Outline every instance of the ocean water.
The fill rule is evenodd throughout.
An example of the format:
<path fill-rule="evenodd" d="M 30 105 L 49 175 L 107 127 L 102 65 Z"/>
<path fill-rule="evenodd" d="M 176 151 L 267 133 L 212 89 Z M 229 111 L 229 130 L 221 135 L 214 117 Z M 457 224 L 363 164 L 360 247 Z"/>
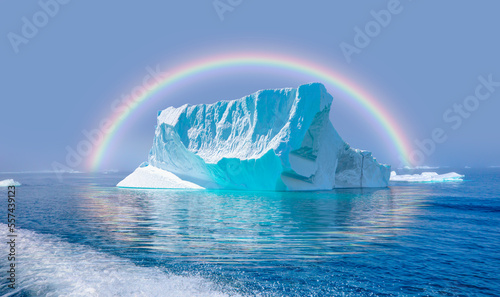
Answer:
<path fill-rule="evenodd" d="M 439 183 L 393 183 L 388 189 L 350 189 L 325 192 L 254 192 L 120 189 L 113 186 L 127 173 L 97 174 L 66 174 L 61 182 L 52 174 L 19 173 L 0 174 L 0 180 L 12 178 L 22 183 L 16 194 L 17 241 L 16 290 L 7 288 L 7 244 L 0 259 L 0 295 L 9 296 L 434 296 L 500 296 L 500 169 L 453 169 L 467 176 L 463 182 Z M 7 188 L 1 188 L 0 207 L 4 217 L 0 224 L 2 242 L 7 241 Z M 452 169 L 435 170 L 445 174 Z"/>

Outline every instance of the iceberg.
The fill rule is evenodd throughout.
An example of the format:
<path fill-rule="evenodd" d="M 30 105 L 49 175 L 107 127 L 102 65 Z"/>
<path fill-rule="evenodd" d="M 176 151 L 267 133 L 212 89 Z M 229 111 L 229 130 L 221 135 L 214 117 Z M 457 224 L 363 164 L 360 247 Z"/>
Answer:
<path fill-rule="evenodd" d="M 390 181 L 399 182 L 451 182 L 462 181 L 465 176 L 454 172 L 443 174 L 439 174 L 435 172 L 424 172 L 420 174 L 406 175 L 398 175 L 395 171 L 391 171 Z"/>
<path fill-rule="evenodd" d="M 292 88 L 260 91 L 240 99 L 209 104 L 191 105 L 186 104 L 178 108 L 170 107 L 158 113 L 156 130 L 148 161 L 118 184 L 119 187 L 146 188 L 187 188 L 294 191 L 330 190 L 334 188 L 387 187 L 390 176 L 390 166 L 379 164 L 370 152 L 351 148 L 338 134 L 329 119 L 331 105 L 333 98 L 319 82 Z"/>
<path fill-rule="evenodd" d="M 21 186 L 22 185 L 18 182 L 12 179 L 7 179 L 5 180 L 0 181 L 0 187 L 19 186 Z"/>

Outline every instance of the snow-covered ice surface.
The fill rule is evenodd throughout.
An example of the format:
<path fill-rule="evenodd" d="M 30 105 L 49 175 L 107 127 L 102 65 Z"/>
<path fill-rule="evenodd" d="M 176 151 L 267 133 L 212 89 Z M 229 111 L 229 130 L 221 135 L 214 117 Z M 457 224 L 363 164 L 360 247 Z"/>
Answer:
<path fill-rule="evenodd" d="M 391 171 L 390 181 L 399 182 L 449 182 L 462 181 L 465 176 L 454 172 L 443 174 L 439 174 L 435 172 L 424 172 L 420 174 L 406 175 L 397 175 L 395 171 Z"/>
<path fill-rule="evenodd" d="M 138 169 L 118 185 L 139 188 L 165 188 L 180 187 L 176 178 L 171 185 L 173 175 L 184 181 L 209 189 L 276 190 L 329 190 L 333 188 L 362 187 L 387 187 L 390 175 L 390 166 L 379 164 L 370 152 L 353 149 L 339 136 L 329 119 L 331 103 L 333 99 L 322 84 L 314 83 L 301 86 L 295 89 L 262 90 L 241 99 L 229 101 L 220 101 L 213 104 L 185 105 L 178 108 L 170 107 L 160 112 L 152 148 L 148 160 L 149 166 L 165 171 L 169 177 L 163 179 L 151 177 L 161 173 L 150 168 L 146 170 Z"/>
<path fill-rule="evenodd" d="M 22 185 L 18 182 L 12 179 L 8 179 L 0 181 L 0 187 L 16 186 L 20 186 Z"/>
<path fill-rule="evenodd" d="M 181 179 L 172 173 L 145 164 L 145 165 L 138 168 L 132 173 L 123 180 L 118 183 L 116 187 L 131 188 L 173 188 L 177 189 L 181 188 L 198 189 L 203 189 L 203 188 L 195 184 Z"/>

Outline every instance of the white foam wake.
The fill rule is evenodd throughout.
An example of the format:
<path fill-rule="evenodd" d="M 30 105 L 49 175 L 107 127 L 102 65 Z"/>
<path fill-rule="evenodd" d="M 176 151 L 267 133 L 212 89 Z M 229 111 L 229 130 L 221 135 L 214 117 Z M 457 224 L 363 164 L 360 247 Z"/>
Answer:
<path fill-rule="evenodd" d="M 424 172 L 420 174 L 406 175 L 397 175 L 395 171 L 392 171 L 391 174 L 390 181 L 399 182 L 444 182 L 463 181 L 464 176 L 454 172 L 449 173 L 445 174 L 439 174 L 435 172 Z"/>
<path fill-rule="evenodd" d="M 193 276 L 179 276 L 168 273 L 158 268 L 137 266 L 129 260 L 97 251 L 83 245 L 69 243 L 50 235 L 39 234 L 28 230 L 18 230 L 17 261 L 18 273 L 17 271 L 18 287 L 15 291 L 5 287 L 1 290 L 13 293 L 21 291 L 28 291 L 35 296 L 222 296 L 237 295 L 232 293 L 224 293 L 212 282 L 201 277 Z M 6 224 L 0 224 L 0 238 L 7 238 L 7 228 Z M 1 264 L 2 272 L 6 267 L 6 258 L 2 257 Z M 226 292 L 233 292 L 227 288 Z"/>
<path fill-rule="evenodd" d="M 16 186 L 20 186 L 21 184 L 18 182 L 12 179 L 8 179 L 0 181 L 0 187 Z"/>

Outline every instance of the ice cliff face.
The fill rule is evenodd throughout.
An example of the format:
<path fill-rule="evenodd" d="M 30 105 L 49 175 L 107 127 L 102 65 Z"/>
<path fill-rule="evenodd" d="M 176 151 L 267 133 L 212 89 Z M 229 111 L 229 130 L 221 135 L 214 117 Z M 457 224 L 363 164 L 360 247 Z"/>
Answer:
<path fill-rule="evenodd" d="M 172 173 L 182 180 L 207 188 L 259 190 L 328 190 L 341 187 L 387 187 L 390 175 L 390 167 L 378 164 L 369 152 L 352 149 L 340 137 L 329 120 L 329 115 L 332 97 L 322 84 L 314 83 L 301 86 L 295 89 L 264 90 L 238 100 L 224 101 L 206 105 L 184 105 L 178 108 L 170 107 L 159 113 L 153 146 L 149 155 L 149 165 Z M 135 187 L 133 173 L 126 183 L 122 182 L 118 186 Z M 164 182 L 165 188 L 169 188 L 168 182 Z"/>

